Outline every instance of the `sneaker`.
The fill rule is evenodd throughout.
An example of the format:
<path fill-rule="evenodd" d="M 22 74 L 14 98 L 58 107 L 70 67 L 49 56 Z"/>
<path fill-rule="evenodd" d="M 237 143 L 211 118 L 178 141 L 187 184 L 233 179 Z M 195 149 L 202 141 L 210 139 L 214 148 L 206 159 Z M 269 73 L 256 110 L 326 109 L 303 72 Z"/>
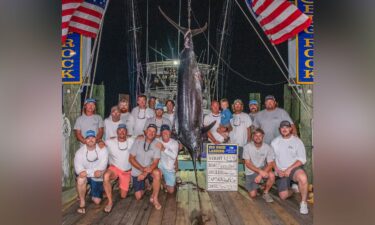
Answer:
<path fill-rule="evenodd" d="M 308 214 L 308 209 L 307 202 L 301 202 L 300 205 L 300 213 L 303 214 Z"/>
<path fill-rule="evenodd" d="M 270 194 L 268 193 L 264 193 L 263 195 L 263 199 L 268 203 L 270 203 L 274 201 Z"/>
<path fill-rule="evenodd" d="M 293 183 L 291 187 L 291 189 L 292 189 L 294 193 L 299 193 L 299 188 L 297 184 Z"/>

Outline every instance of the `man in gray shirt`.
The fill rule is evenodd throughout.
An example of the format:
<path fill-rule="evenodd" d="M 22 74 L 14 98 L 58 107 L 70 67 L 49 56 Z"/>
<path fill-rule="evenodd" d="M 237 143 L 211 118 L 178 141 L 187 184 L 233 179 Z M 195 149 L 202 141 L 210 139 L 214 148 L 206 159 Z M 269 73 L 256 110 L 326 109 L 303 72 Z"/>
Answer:
<path fill-rule="evenodd" d="M 246 177 L 246 183 L 245 185 L 251 198 L 255 198 L 257 194 L 258 184 L 263 180 L 267 180 L 263 194 L 263 197 L 266 202 L 273 202 L 273 198 L 269 195 L 269 191 L 275 181 L 275 176 L 272 171 L 273 166 L 274 162 L 274 153 L 272 147 L 264 142 L 263 144 L 264 131 L 258 127 L 253 133 L 252 138 L 253 142 L 248 143 L 244 146 L 243 157 L 246 167 L 245 171 Z"/>
<path fill-rule="evenodd" d="M 162 144 L 155 139 L 157 128 L 155 124 L 149 124 L 145 132 L 145 136 L 138 137 L 132 146 L 130 150 L 129 161 L 132 166 L 132 181 L 136 199 L 139 200 L 143 197 L 145 188 L 145 179 L 152 183 L 153 191 L 150 200 L 157 210 L 161 210 L 161 206 L 158 200 L 158 196 L 160 188 L 161 176 L 161 172 L 158 168 L 158 164 L 160 159 L 161 153 Z"/>
<path fill-rule="evenodd" d="M 285 120 L 289 121 L 292 125 L 292 131 L 293 135 L 297 136 L 297 131 L 295 126 L 292 120 L 289 115 L 285 110 L 280 108 L 276 106 L 276 100 L 274 96 L 270 95 L 265 97 L 265 109 L 257 113 L 254 119 L 254 127 L 263 129 L 265 133 L 264 140 L 265 143 L 270 144 L 273 139 L 280 135 L 279 132 L 279 128 L 280 122 Z"/>

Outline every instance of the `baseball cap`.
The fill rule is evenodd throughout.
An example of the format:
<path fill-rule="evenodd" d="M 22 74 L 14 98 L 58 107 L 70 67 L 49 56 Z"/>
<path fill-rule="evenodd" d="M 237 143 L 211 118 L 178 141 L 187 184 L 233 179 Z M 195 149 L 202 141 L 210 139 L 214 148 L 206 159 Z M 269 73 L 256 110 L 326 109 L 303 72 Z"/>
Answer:
<path fill-rule="evenodd" d="M 121 124 L 118 125 L 117 129 L 123 129 L 121 128 L 127 129 L 126 124 L 121 123 Z"/>
<path fill-rule="evenodd" d="M 249 101 L 249 105 L 255 104 L 253 105 L 258 105 L 258 104 L 257 100 L 251 100 Z"/>
<path fill-rule="evenodd" d="M 84 102 L 84 104 L 89 103 L 96 103 L 96 100 L 93 98 L 87 98 Z"/>
<path fill-rule="evenodd" d="M 164 109 L 164 105 L 162 103 L 158 103 L 155 108 L 156 110 L 161 109 L 163 110 Z"/>
<path fill-rule="evenodd" d="M 154 124 L 152 123 L 148 125 L 147 128 L 147 129 L 151 127 L 157 130 L 157 126 Z"/>
<path fill-rule="evenodd" d="M 271 99 L 275 101 L 276 100 L 274 96 L 272 95 L 268 95 L 265 97 L 265 101 L 270 100 Z"/>
<path fill-rule="evenodd" d="M 160 132 L 163 132 L 165 130 L 169 130 L 170 132 L 170 126 L 166 124 L 163 124 L 161 127 Z"/>
<path fill-rule="evenodd" d="M 285 120 L 280 123 L 280 128 L 285 127 L 283 126 L 291 127 L 291 123 L 288 121 Z"/>
<path fill-rule="evenodd" d="M 95 137 L 96 135 L 95 131 L 91 130 L 87 130 L 89 131 L 86 131 L 85 136 L 85 138 L 91 137 Z"/>

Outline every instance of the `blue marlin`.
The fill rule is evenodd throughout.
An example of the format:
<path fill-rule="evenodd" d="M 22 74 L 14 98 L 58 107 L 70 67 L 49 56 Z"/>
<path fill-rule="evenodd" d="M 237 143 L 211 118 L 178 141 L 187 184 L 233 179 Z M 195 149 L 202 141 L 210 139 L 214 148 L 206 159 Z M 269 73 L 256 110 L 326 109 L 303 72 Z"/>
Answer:
<path fill-rule="evenodd" d="M 203 127 L 203 113 L 202 102 L 203 76 L 198 67 L 198 65 L 194 51 L 192 37 L 207 30 L 207 22 L 203 28 L 190 30 L 190 5 L 189 7 L 189 24 L 188 28 L 181 27 L 171 19 L 159 8 L 160 12 L 166 19 L 169 22 L 184 35 L 184 48 L 179 56 L 180 64 L 178 70 L 177 110 L 178 132 L 178 139 L 188 150 L 193 162 L 194 169 L 196 169 L 196 158 L 200 162 L 202 151 L 203 140 L 202 135 L 215 125 L 215 121 L 206 127 Z"/>

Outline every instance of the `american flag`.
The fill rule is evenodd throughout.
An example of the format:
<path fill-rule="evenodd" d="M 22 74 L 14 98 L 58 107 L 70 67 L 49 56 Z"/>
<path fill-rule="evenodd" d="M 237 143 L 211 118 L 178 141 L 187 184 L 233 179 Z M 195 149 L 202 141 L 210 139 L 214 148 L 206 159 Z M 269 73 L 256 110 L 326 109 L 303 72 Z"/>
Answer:
<path fill-rule="evenodd" d="M 312 21 L 310 17 L 301 12 L 295 5 L 285 0 L 246 0 L 247 6 L 255 13 L 257 21 L 260 25 L 270 40 L 274 44 L 279 44 L 293 37 L 306 28 L 309 27 Z"/>
<path fill-rule="evenodd" d="M 85 36 L 95 38 L 99 30 L 101 20 L 102 20 L 104 10 L 107 0 L 62 0 L 62 41 L 64 42 L 66 38 L 68 32 L 74 32 L 79 33 Z"/>

